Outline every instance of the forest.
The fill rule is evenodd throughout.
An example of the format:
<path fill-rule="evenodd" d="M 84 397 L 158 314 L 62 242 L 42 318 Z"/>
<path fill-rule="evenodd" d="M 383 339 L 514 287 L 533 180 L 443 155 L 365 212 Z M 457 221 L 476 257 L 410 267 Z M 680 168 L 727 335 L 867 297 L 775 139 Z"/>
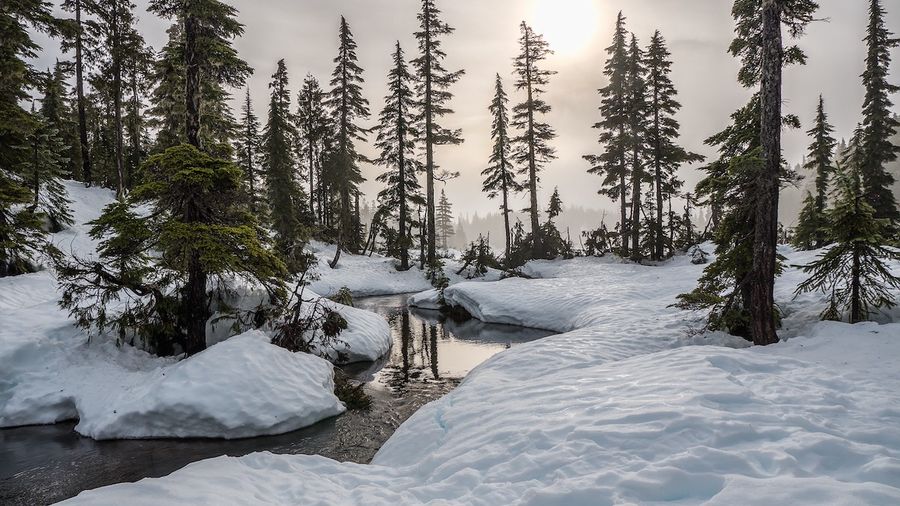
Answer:
<path fill-rule="evenodd" d="M 884 0 L 852 0 L 864 51 L 857 54 L 861 103 L 804 89 L 808 101 L 787 100 L 793 82 L 812 65 L 847 73 L 813 57 L 805 38 L 813 25 L 847 25 L 830 0 L 734 0 L 720 23 L 734 29 L 726 52 L 737 71 L 734 81 L 707 83 L 736 93 L 743 104 L 725 118 L 682 107 L 684 40 L 658 29 L 643 33 L 649 10 L 624 3 L 614 18 L 597 20 L 612 31 L 594 68 L 563 76 L 555 44 L 566 42 L 547 19 L 514 20 L 500 7 L 496 19 L 518 25 L 515 52 L 493 73 L 453 45 L 461 25 L 471 38 L 465 1 L 417 0 L 378 8 L 415 28 L 384 47 L 354 33 L 372 34 L 372 21 L 341 1 L 329 7 L 345 14 L 326 18 L 312 2 L 294 7 L 332 30 L 331 46 L 313 48 L 330 60 L 331 73 L 292 80 L 290 46 L 265 48 L 265 67 L 238 50 L 254 6 L 235 0 L 2 0 L 0 21 L 0 442 L 0 504 L 147 504 L 900 504 L 900 443 L 895 436 L 900 398 L 900 209 L 898 199 L 900 111 L 895 108 L 898 6 Z M 585 29 L 573 17 L 597 16 L 599 0 L 534 1 L 545 17 L 563 16 L 562 32 Z M 559 114 L 557 86 L 568 86 L 564 91 L 592 118 L 579 128 L 596 141 L 591 151 L 572 153 L 569 102 Z M 467 133 L 474 117 L 456 111 L 474 100 L 460 85 L 477 80 L 491 98 L 478 103 L 481 140 Z M 785 149 L 798 135 L 806 139 L 802 164 L 791 163 Z M 572 178 L 598 195 L 594 201 L 565 195 Z M 382 76 L 366 70 L 370 50 L 384 55 Z M 272 72 L 261 103 L 250 81 Z M 834 125 L 836 111 L 857 123 L 850 132 Z M 147 31 L 142 14 L 167 27 L 164 35 Z M 67 456 L 52 440 L 80 449 Z M 709 130 L 695 137 L 697 115 Z M 473 158 L 475 171 L 454 152 Z"/>

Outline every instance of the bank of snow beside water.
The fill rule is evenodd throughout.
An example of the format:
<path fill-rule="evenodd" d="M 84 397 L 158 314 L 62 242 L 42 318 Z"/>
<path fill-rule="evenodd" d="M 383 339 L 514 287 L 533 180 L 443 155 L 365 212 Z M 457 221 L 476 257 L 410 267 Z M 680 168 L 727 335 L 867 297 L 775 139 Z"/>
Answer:
<path fill-rule="evenodd" d="M 821 323 L 814 318 L 824 305 L 820 295 L 792 299 L 790 295 L 802 275 L 792 267 L 778 283 L 777 298 L 787 314 L 783 335 L 791 339 L 767 348 L 734 349 L 745 344 L 728 336 L 687 337 L 685 331 L 694 315 L 668 307 L 677 295 L 693 286 L 702 269 L 680 258 L 656 269 L 598 259 L 581 259 L 571 262 L 534 263 L 527 268 L 543 279 L 461 284 L 447 289 L 446 296 L 483 318 L 500 323 L 523 323 L 568 332 L 509 349 L 476 368 L 455 391 L 423 408 L 399 428 L 369 466 L 343 464 L 317 457 L 256 454 L 241 458 L 224 457 L 196 463 L 165 478 L 113 486 L 79 495 L 70 504 L 259 504 L 449 504 L 610 505 L 614 504 L 817 505 L 900 505 L 900 325 Z M 804 263 L 814 255 L 783 250 L 791 263 Z"/>
<path fill-rule="evenodd" d="M 85 332 L 75 327 L 58 305 L 56 282 L 50 270 L 0 280 L 0 387 L 0 427 L 51 423 L 78 418 L 77 432 L 95 438 L 204 437 L 236 438 L 281 433 L 297 429 L 343 412 L 344 407 L 333 394 L 332 366 L 328 361 L 307 355 L 293 354 L 270 344 L 267 336 L 255 331 L 225 340 L 228 324 L 209 327 L 209 350 L 182 361 L 154 357 L 130 346 L 117 347 L 108 336 L 89 338 Z M 349 323 L 338 349 L 350 362 L 374 360 L 389 352 L 391 342 L 390 330 L 385 320 L 375 314 L 326 301 L 330 307 L 340 312 Z M 89 223 L 115 198 L 111 191 L 65 182 L 73 203 L 74 227 L 53 235 L 52 241 L 65 252 L 84 256 L 96 254 L 96 244 L 88 235 Z M 250 300 L 261 296 L 250 287 L 238 286 L 238 293 Z M 336 359 L 338 354 L 332 350 L 329 358 Z"/>

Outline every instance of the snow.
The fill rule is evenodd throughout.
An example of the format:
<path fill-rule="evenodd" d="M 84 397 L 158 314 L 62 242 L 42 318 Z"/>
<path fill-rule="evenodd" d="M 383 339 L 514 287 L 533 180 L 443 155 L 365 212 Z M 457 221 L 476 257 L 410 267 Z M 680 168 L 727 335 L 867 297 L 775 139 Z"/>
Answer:
<path fill-rule="evenodd" d="M 338 337 L 340 342 L 332 349 L 327 350 L 329 359 L 333 362 L 337 362 L 339 353 L 346 356 L 345 363 L 369 362 L 377 360 L 387 354 L 390 350 L 393 342 L 390 327 L 386 319 L 372 312 L 338 304 L 326 299 L 323 304 L 327 307 L 338 312 L 347 322 L 347 327 Z M 307 292 L 306 297 L 319 297 L 315 294 Z"/>
<path fill-rule="evenodd" d="M 538 262 L 526 267 L 539 280 L 510 279 L 494 283 L 461 283 L 446 289 L 445 296 L 488 322 L 528 324 L 566 333 L 511 348 L 477 367 L 452 393 L 422 408 L 393 435 L 368 466 L 340 463 L 314 456 L 287 456 L 259 453 L 240 458 L 221 457 L 193 464 L 167 477 L 84 492 L 69 504 L 147 504 L 174 503 L 395 505 L 399 504 L 550 505 L 691 504 L 768 506 L 772 504 L 900 505 L 900 323 L 847 325 L 814 321 L 824 304 L 822 295 L 791 296 L 803 273 L 792 267 L 779 281 L 775 296 L 786 313 L 783 343 L 764 348 L 748 348 L 742 340 L 722 335 L 690 336 L 685 332 L 698 316 L 669 307 L 677 294 L 692 288 L 702 269 L 681 257 L 658 267 L 643 267 L 607 259 L 579 259 L 569 262 Z M 805 263 L 815 255 L 782 249 L 791 264 Z M 898 320 L 896 311 L 880 316 L 881 321 Z"/>

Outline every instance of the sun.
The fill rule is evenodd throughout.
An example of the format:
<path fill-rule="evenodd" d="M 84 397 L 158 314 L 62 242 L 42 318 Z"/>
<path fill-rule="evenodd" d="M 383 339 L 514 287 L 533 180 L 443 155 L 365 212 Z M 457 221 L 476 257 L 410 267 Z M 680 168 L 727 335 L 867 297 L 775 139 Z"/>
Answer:
<path fill-rule="evenodd" d="M 532 21 L 534 29 L 539 33 L 543 34 L 553 50 L 560 55 L 569 56 L 579 53 L 588 46 L 594 37 L 597 29 L 598 10 L 594 0 L 534 0 L 532 12 Z"/>

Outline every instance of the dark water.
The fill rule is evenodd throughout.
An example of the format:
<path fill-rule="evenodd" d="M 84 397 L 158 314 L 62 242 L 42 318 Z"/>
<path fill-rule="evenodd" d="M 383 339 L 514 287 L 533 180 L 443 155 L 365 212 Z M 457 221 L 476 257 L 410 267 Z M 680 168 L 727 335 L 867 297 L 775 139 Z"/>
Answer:
<path fill-rule="evenodd" d="M 547 336 L 549 332 L 510 326 L 486 324 L 475 320 L 459 323 L 444 320 L 439 313 L 406 307 L 406 295 L 362 298 L 355 305 L 384 316 L 390 323 L 394 341 L 391 353 L 376 363 L 354 364 L 343 368 L 355 380 L 365 383 L 365 390 L 374 401 L 369 411 L 353 411 L 288 434 L 231 441 L 202 439 L 97 441 L 79 436 L 74 430 L 74 422 L 0 430 L 0 504 L 45 505 L 77 495 L 81 491 L 116 483 L 136 481 L 143 478 L 164 476 L 192 462 L 223 455 L 240 456 L 259 451 L 287 454 L 316 454 L 342 461 L 368 463 L 397 427 L 423 405 L 442 396 L 454 388 L 470 370 L 491 356 L 511 346 Z"/>

